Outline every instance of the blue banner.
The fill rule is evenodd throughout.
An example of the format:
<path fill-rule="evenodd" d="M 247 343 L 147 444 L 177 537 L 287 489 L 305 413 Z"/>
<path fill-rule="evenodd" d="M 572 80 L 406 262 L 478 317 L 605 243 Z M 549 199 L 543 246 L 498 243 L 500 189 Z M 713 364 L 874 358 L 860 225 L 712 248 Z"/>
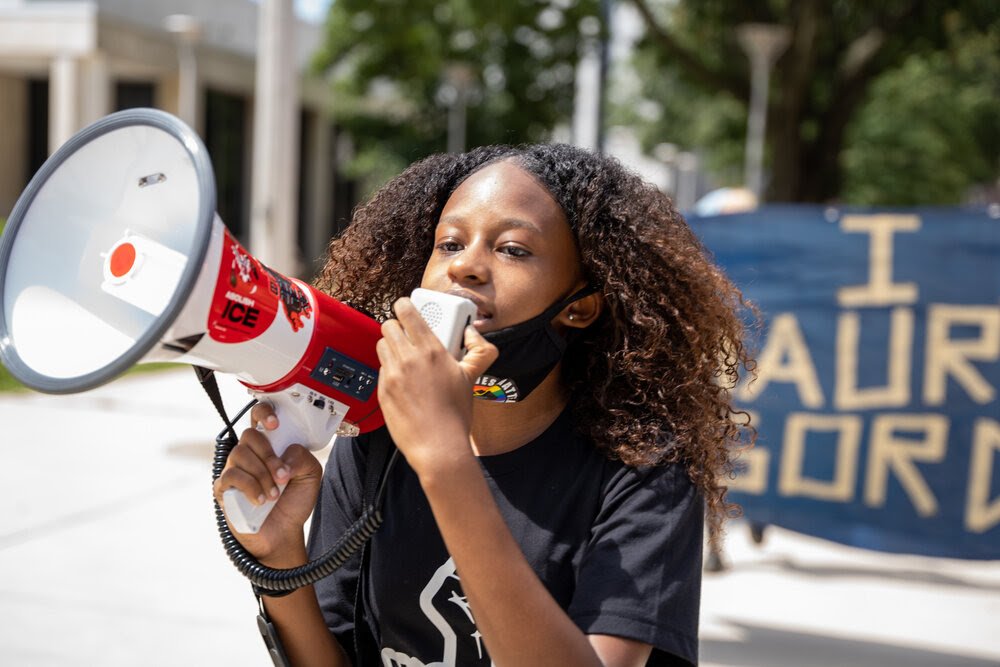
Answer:
<path fill-rule="evenodd" d="M 748 518 L 856 546 L 886 551 L 971 559 L 1000 559 L 1000 218 L 1000 214 L 958 209 L 860 210 L 803 206 L 769 206 L 747 214 L 689 218 L 690 224 L 733 281 L 760 310 L 765 326 L 754 342 L 759 364 L 757 380 L 734 388 L 738 404 L 750 412 L 758 431 L 757 445 L 740 456 L 741 475 L 731 484 L 731 498 L 742 505 Z"/>

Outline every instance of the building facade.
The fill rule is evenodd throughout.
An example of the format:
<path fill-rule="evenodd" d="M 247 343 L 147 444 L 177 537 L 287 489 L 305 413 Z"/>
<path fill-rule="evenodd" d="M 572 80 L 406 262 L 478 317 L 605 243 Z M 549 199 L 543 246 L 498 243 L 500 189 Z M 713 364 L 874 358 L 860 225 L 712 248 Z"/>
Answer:
<path fill-rule="evenodd" d="M 244 242 L 248 241 L 258 5 L 248 0 L 79 0 L 0 0 L 0 119 L 0 217 L 6 217 L 33 174 L 56 148 L 85 126 L 114 111 L 137 107 L 154 107 L 179 115 L 202 136 L 214 164 L 219 216 Z M 298 20 L 294 29 L 299 69 L 299 167 L 296 233 L 301 274 L 311 273 L 338 224 L 344 224 L 351 198 L 348 185 L 338 182 L 336 170 L 336 133 L 326 112 L 329 88 L 319 76 L 310 73 L 310 56 L 322 38 L 320 26 Z"/>

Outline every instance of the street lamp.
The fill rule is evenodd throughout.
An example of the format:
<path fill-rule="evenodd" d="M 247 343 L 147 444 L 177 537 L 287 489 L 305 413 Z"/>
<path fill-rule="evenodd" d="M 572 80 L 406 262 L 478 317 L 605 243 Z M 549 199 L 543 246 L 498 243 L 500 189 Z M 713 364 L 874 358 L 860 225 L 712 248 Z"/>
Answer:
<path fill-rule="evenodd" d="M 445 88 L 442 92 L 448 106 L 447 145 L 447 152 L 455 154 L 465 152 L 466 146 L 467 110 L 469 93 L 474 83 L 475 73 L 470 65 L 463 63 L 454 63 L 447 66 L 445 70 Z"/>
<path fill-rule="evenodd" d="M 612 39 L 612 0 L 601 0 L 600 5 L 601 20 L 604 30 L 600 37 L 599 56 L 599 65 L 597 113 L 597 125 L 596 152 L 604 155 L 606 147 L 606 137 L 608 82 L 608 76 L 610 57 L 610 43 Z"/>
<path fill-rule="evenodd" d="M 745 180 L 747 187 L 761 200 L 763 181 L 762 168 L 770 73 L 771 68 L 790 43 L 791 31 L 787 26 L 770 24 L 749 23 L 737 26 L 737 38 L 741 47 L 751 61 L 751 97 L 749 111 L 745 155 Z"/>
<path fill-rule="evenodd" d="M 679 210 L 684 211 L 692 209 L 697 199 L 699 158 L 694 152 L 683 151 L 677 154 L 676 162 L 677 166 L 677 187 L 675 199 L 675 205 Z"/>
<path fill-rule="evenodd" d="M 673 143 L 665 142 L 656 145 L 653 149 L 653 156 L 667 167 L 667 181 L 665 185 L 665 189 L 670 195 L 676 199 L 678 187 L 678 181 L 679 171 L 677 163 L 678 155 L 680 151 L 679 147 Z"/>
<path fill-rule="evenodd" d="M 177 115 L 192 128 L 197 128 L 198 102 L 198 88 L 197 65 L 195 54 L 195 45 L 201 33 L 201 24 L 194 16 L 182 14 L 176 14 L 165 17 L 164 26 L 167 31 L 175 35 L 178 48 L 178 82 Z"/>

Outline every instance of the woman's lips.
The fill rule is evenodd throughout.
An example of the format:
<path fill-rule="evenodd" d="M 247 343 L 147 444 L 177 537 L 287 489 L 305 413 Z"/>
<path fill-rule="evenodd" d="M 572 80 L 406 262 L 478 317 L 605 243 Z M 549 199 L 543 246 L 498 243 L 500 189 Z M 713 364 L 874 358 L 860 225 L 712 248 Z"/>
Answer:
<path fill-rule="evenodd" d="M 459 289 L 448 291 L 449 294 L 467 299 L 472 302 L 477 307 L 476 323 L 478 324 L 492 319 L 493 315 L 483 298 L 473 292 Z"/>

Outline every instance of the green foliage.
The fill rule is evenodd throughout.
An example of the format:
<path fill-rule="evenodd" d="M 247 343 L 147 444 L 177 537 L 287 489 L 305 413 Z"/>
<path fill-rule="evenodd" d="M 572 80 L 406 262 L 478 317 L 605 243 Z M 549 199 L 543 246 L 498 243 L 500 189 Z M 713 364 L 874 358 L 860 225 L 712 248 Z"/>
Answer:
<path fill-rule="evenodd" d="M 456 94 L 455 79 L 468 79 L 466 146 L 546 140 L 557 123 L 570 121 L 572 112 L 575 66 L 585 32 L 594 33 L 599 0 L 505 0 L 496 4 L 468 0 L 338 0 L 331 6 L 326 25 L 326 42 L 316 59 L 316 67 L 329 73 L 334 89 L 333 111 L 336 120 L 354 139 L 355 154 L 347 173 L 363 179 L 362 189 L 369 192 L 414 160 L 446 149 L 448 107 Z"/>
<path fill-rule="evenodd" d="M 125 372 L 124 376 L 160 372 L 167 370 L 175 370 L 182 367 L 175 363 L 148 363 L 134 366 Z M 0 393 L 9 392 L 27 391 L 26 387 L 16 380 L 2 364 L 0 364 Z"/>
<path fill-rule="evenodd" d="M 970 184 L 996 179 L 996 100 L 1000 95 L 995 73 L 1000 57 L 995 35 L 1000 22 L 1000 4 L 993 0 L 830 0 L 630 0 L 644 14 L 647 30 L 636 59 L 643 96 L 663 109 L 660 118 L 632 118 L 643 126 L 643 140 L 648 149 L 663 141 L 698 150 L 721 186 L 741 181 L 749 85 L 749 63 L 737 37 L 739 25 L 753 22 L 779 24 L 789 29 L 790 45 L 771 71 L 766 162 L 770 169 L 769 199 L 787 201 L 828 201 L 832 199 L 899 204 L 956 201 Z M 624 100 L 623 107 L 643 108 L 633 100 Z"/>
<path fill-rule="evenodd" d="M 13 377 L 1 363 L 0 365 L 0 392 L 19 390 L 24 389 L 22 385 L 15 379 Z"/>
<path fill-rule="evenodd" d="M 861 111 L 848 136 L 848 146 L 842 156 L 846 177 L 843 198 L 852 203 L 876 205 L 907 204 L 955 204 L 961 202 L 973 185 L 997 182 L 1000 174 L 1000 30 L 996 27 L 988 33 L 955 35 L 951 50 L 912 56 L 901 67 L 882 76 L 874 85 L 871 98 Z"/>

